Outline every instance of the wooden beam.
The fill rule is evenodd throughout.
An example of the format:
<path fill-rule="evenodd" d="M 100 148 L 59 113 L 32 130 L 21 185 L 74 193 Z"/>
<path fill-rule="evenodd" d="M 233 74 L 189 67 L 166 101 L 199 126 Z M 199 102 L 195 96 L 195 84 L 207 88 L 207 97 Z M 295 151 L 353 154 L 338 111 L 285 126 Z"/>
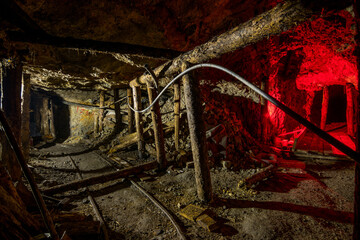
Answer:
<path fill-rule="evenodd" d="M 140 159 L 142 159 L 144 154 L 145 148 L 143 133 L 143 128 L 142 117 L 141 113 L 137 112 L 135 112 L 135 122 L 137 135 L 138 141 L 138 155 Z M 139 86 L 134 86 L 133 89 L 134 108 L 135 110 L 139 110 L 142 108 L 141 101 L 141 90 Z"/>
<path fill-rule="evenodd" d="M 99 132 L 99 112 L 97 109 L 94 113 L 93 118 L 94 116 L 94 135 L 96 138 L 96 136 Z"/>
<path fill-rule="evenodd" d="M 54 139 L 55 141 L 56 137 L 55 120 L 54 117 L 54 104 L 52 99 L 50 97 L 49 102 L 49 120 L 50 130 L 50 134 L 53 140 Z"/>
<path fill-rule="evenodd" d="M 347 83 L 346 86 L 346 94 L 347 100 L 346 113 L 347 127 L 347 131 L 349 136 L 353 137 L 355 136 L 355 132 L 354 127 L 355 127 L 354 122 L 354 110 L 355 112 L 354 103 L 355 100 L 354 95 L 355 90 L 356 92 L 354 85 L 350 83 Z"/>
<path fill-rule="evenodd" d="M 114 172 L 99 175 L 94 177 L 86 178 L 79 180 L 59 185 L 42 190 L 43 194 L 53 194 L 81 188 L 96 184 L 103 183 L 113 180 L 126 177 L 156 168 L 158 166 L 157 161 L 153 161 L 147 163 L 124 169 Z"/>
<path fill-rule="evenodd" d="M 131 133 L 118 139 L 120 143 L 119 144 L 112 147 L 109 151 L 109 153 L 114 153 L 136 144 L 138 142 L 138 138 L 137 133 Z M 166 136 L 173 132 L 173 122 L 169 122 L 165 125 L 164 130 L 164 136 Z M 144 140 L 150 139 L 151 135 L 150 137 L 149 130 L 151 128 L 145 128 L 143 132 Z"/>
<path fill-rule="evenodd" d="M 195 176 L 197 188 L 197 193 L 198 197 L 201 201 L 208 202 L 212 200 L 212 190 L 210 174 L 208 163 L 208 153 L 207 148 L 205 127 L 204 125 L 202 103 L 200 100 L 199 83 L 196 78 L 190 77 L 192 75 L 188 74 L 183 77 L 184 92 L 187 112 L 192 152 L 195 170 Z M 183 63 L 182 67 L 182 71 L 185 71 L 187 67 L 187 63 Z"/>
<path fill-rule="evenodd" d="M 128 133 L 130 134 L 134 132 L 134 113 L 128 105 Z M 127 96 L 129 105 L 132 107 L 134 106 L 133 101 L 132 89 L 130 88 L 128 88 L 127 91 Z"/>
<path fill-rule="evenodd" d="M 165 169 L 167 164 L 165 152 L 165 147 L 164 138 L 163 127 L 160 109 L 160 108 L 158 100 L 153 106 L 151 109 L 152 122 L 153 126 L 154 136 L 155 141 L 156 157 L 159 164 L 159 169 Z M 153 100 L 157 97 L 158 92 L 154 85 L 148 82 L 147 85 L 148 96 L 149 100 L 149 104 L 152 104 Z"/>
<path fill-rule="evenodd" d="M 22 74 L 22 65 L 19 63 L 13 63 L 17 65 L 8 67 L 2 66 L 1 83 L 1 90 L 2 94 L 1 99 L 2 110 L 4 111 L 5 115 L 9 122 L 10 126 L 13 131 L 17 142 L 20 143 L 21 141 L 21 96 Z M 11 177 L 14 182 L 20 180 L 22 174 L 20 166 L 17 164 L 16 157 L 10 145 L 5 137 L 1 133 L 2 155 L 2 160 L 5 164 L 9 172 Z"/>
<path fill-rule="evenodd" d="M 17 42 L 23 42 L 35 44 L 40 44 L 52 46 L 61 48 L 65 48 L 87 50 L 92 50 L 102 52 L 109 52 L 114 53 L 135 55 L 151 57 L 152 58 L 168 59 L 172 59 L 180 55 L 181 52 L 169 49 L 156 48 L 132 44 L 123 43 L 117 42 L 110 42 L 98 41 L 87 39 L 77 39 L 69 37 L 65 38 L 61 37 L 52 36 L 48 34 L 31 34 L 12 31 L 7 32 L 8 41 Z"/>
<path fill-rule="evenodd" d="M 117 102 L 120 100 L 119 93 L 119 89 L 117 88 L 113 90 L 114 92 L 114 99 L 115 105 L 114 103 L 115 117 L 115 128 L 118 133 L 119 133 L 122 122 L 121 108 L 119 107 L 121 106 L 120 102 Z"/>
<path fill-rule="evenodd" d="M 104 123 L 103 125 L 104 115 L 104 109 L 105 103 L 104 105 L 105 99 L 105 93 L 104 91 L 100 91 L 99 98 L 99 123 L 98 121 L 99 125 L 99 132 L 102 132 L 103 131 Z"/>
<path fill-rule="evenodd" d="M 175 144 L 175 148 L 178 152 L 179 150 L 179 141 L 180 123 L 180 110 L 181 104 L 180 102 L 181 98 L 180 87 L 180 83 L 179 81 L 175 83 L 174 84 L 174 115 L 175 125 L 174 134 L 175 140 L 174 138 Z"/>
<path fill-rule="evenodd" d="M 323 89 L 322 107 L 321 110 L 321 120 L 320 127 L 322 130 L 326 130 L 325 129 L 327 118 L 328 109 L 329 101 L 329 90 L 328 86 L 325 86 Z"/>
<path fill-rule="evenodd" d="M 16 157 L 17 163 L 13 163 L 18 166 L 20 165 L 22 171 L 29 184 L 34 197 L 38 206 L 47 228 L 50 233 L 51 237 L 55 240 L 60 239 L 56 231 L 50 214 L 47 208 L 39 190 L 36 184 L 34 177 L 31 172 L 26 162 L 23 154 L 18 143 L 19 142 L 16 138 L 9 124 L 3 111 L 0 109 L 0 122 L 2 126 L 7 140 L 12 150 L 7 153 L 13 152 Z"/>
<path fill-rule="evenodd" d="M 45 98 L 42 98 L 42 103 L 41 107 L 39 111 L 40 111 L 41 130 L 40 130 L 42 137 L 49 136 L 50 134 L 49 116 L 49 100 L 47 97 L 43 97 Z"/>
<path fill-rule="evenodd" d="M 226 53 L 231 52 L 257 42 L 270 36 L 279 34 L 291 28 L 308 19 L 312 13 L 309 9 L 305 8 L 300 1 L 286 1 L 284 4 L 280 4 L 265 13 L 261 14 L 250 20 L 224 33 L 197 47 L 191 51 L 187 52 L 164 64 L 158 67 L 154 71 L 159 78 L 166 77 L 170 77 L 179 72 L 181 66 L 181 62 L 185 61 L 193 64 L 206 62 L 212 59 L 217 58 Z M 139 83 L 144 84 L 151 78 L 150 75 L 141 75 L 139 79 L 135 79 L 129 84 L 132 86 L 138 85 Z"/>
<path fill-rule="evenodd" d="M 22 110 L 21 123 L 21 140 L 23 152 L 26 161 L 30 160 L 29 159 L 30 145 L 30 76 L 29 74 L 25 74 L 23 75 L 22 84 L 22 107 L 21 112 Z"/>

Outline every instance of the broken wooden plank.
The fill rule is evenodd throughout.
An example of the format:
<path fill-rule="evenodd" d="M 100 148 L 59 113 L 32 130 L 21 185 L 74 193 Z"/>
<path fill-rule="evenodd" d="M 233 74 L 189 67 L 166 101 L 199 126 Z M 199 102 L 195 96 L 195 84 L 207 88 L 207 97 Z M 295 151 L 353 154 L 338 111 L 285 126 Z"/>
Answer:
<path fill-rule="evenodd" d="M 82 180 L 73 181 L 71 182 L 44 189 L 41 191 L 45 194 L 52 194 L 66 191 L 78 189 L 84 187 L 101 183 L 104 183 L 113 180 L 126 177 L 131 175 L 136 174 L 156 168 L 158 165 L 157 161 L 152 161 L 147 163 L 138 165 L 137 166 L 124 169 L 114 172 L 104 174 L 92 177 L 82 179 Z"/>
<path fill-rule="evenodd" d="M 211 232 L 219 228 L 219 226 L 218 224 L 213 218 L 206 214 L 203 214 L 197 218 L 196 221 L 201 227 Z"/>
<path fill-rule="evenodd" d="M 224 33 L 197 47 L 191 51 L 185 53 L 177 57 L 173 60 L 169 61 L 158 67 L 154 71 L 159 78 L 171 76 L 178 73 L 181 67 L 181 62 L 186 61 L 192 64 L 203 63 L 215 58 L 219 57 L 226 53 L 231 52 L 257 42 L 270 36 L 279 34 L 286 31 L 291 28 L 308 19 L 311 15 L 312 11 L 303 6 L 300 1 L 287 1 L 283 4 L 280 4 L 268 11 L 263 13 L 248 21 Z M 143 75 L 138 78 L 131 81 L 130 86 L 137 86 L 139 83 L 144 84 L 152 77 L 149 75 Z"/>
<path fill-rule="evenodd" d="M 100 222 L 98 221 L 86 221 L 78 222 L 74 223 L 72 220 L 71 222 L 67 222 L 59 223 L 57 227 L 58 231 L 61 232 L 67 231 L 65 232 L 71 237 L 89 235 L 94 235 L 98 236 L 100 233 Z"/>
<path fill-rule="evenodd" d="M 195 222 L 198 217 L 204 213 L 206 209 L 203 208 L 192 204 L 190 204 L 183 209 L 178 213 L 185 218 L 186 218 L 194 222 Z"/>
<path fill-rule="evenodd" d="M 254 184 L 268 177 L 274 173 L 276 171 L 277 167 L 274 166 L 276 165 L 271 164 L 253 175 L 246 178 L 240 181 L 239 180 L 238 187 L 240 188 L 244 186 L 249 187 L 250 187 Z"/>
<path fill-rule="evenodd" d="M 55 223 L 64 222 L 81 222 L 86 220 L 88 218 L 83 213 L 79 212 L 61 212 L 59 213 L 54 213 L 52 214 L 53 220 Z M 36 219 L 39 221 L 41 221 L 41 215 L 39 214 L 35 214 L 34 217 Z"/>
<path fill-rule="evenodd" d="M 109 153 L 114 153 L 121 150 L 131 146 L 137 143 L 138 143 L 138 136 L 137 132 L 135 132 L 119 138 L 119 142 L 121 143 L 113 147 L 109 150 Z M 144 138 L 148 138 L 149 136 L 148 132 L 150 128 L 146 128 L 144 131 Z"/>
<path fill-rule="evenodd" d="M 109 150 L 109 153 L 114 153 L 121 150 L 131 146 L 137 143 L 138 142 L 138 138 L 137 133 L 132 133 L 130 134 L 119 138 L 119 142 L 121 143 L 113 147 Z M 170 134 L 173 129 L 173 122 L 171 122 L 166 124 L 164 130 L 163 128 L 164 134 L 165 135 Z M 146 140 L 150 138 L 150 136 L 149 132 L 150 128 L 149 127 L 145 129 L 144 132 L 143 137 L 144 135 L 144 140 Z"/>

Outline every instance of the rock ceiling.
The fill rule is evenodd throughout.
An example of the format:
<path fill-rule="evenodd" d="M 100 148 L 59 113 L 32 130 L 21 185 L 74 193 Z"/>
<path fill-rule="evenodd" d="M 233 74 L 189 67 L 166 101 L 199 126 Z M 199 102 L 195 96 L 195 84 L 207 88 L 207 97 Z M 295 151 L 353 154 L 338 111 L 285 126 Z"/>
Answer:
<path fill-rule="evenodd" d="M 74 89 L 109 89 L 117 87 L 125 88 L 131 80 L 142 75 L 145 71 L 143 67 L 146 63 L 153 68 L 157 67 L 169 60 L 202 44 L 236 26 L 276 6 L 282 0 L 243 0 L 239 1 L 223 0 L 201 0 L 197 1 L 189 0 L 147 0 L 141 1 L 119 0 L 91 0 L 85 1 L 61 0 L 1 0 L 0 5 L 0 56 L 3 62 L 17 55 L 23 61 L 25 72 L 31 74 L 32 84 L 43 88 Z"/>
<path fill-rule="evenodd" d="M 237 1 L 223 0 L 207 1 L 203 0 L 199 1 L 180 0 L 170 1 L 163 0 L 149 1 L 136 1 L 92 0 L 88 1 L 56 0 L 3 0 L 0 7 L 0 47 L 2 58 L 9 58 L 13 52 L 19 52 L 25 62 L 24 70 L 32 75 L 32 84 L 46 88 L 108 89 L 116 87 L 126 87 L 131 80 L 144 73 L 143 65 L 147 64 L 153 68 L 192 48 L 274 6 L 277 1 L 257 1 L 257 5 L 251 0 Z M 65 47 L 59 47 L 58 43 L 68 42 Z M 119 47 L 117 44 L 126 44 Z M 113 42 L 116 46 L 111 48 Z"/>

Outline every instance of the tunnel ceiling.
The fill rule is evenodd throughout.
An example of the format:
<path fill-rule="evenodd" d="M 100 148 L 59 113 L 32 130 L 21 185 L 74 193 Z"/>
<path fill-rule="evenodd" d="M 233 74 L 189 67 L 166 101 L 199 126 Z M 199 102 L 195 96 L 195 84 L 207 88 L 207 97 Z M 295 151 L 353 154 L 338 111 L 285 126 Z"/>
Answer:
<path fill-rule="evenodd" d="M 5 0 L 0 2 L 0 53 L 4 63 L 10 64 L 14 55 L 23 60 L 25 72 L 32 74 L 32 84 L 46 88 L 108 89 L 116 87 L 126 87 L 130 81 L 144 73 L 143 65 L 147 64 L 154 68 L 179 55 L 244 22 L 272 8 L 282 1 L 278 0 L 244 0 L 240 1 L 222 0 L 209 1 L 205 0 L 193 1 L 187 0 L 123 1 L 105 0 L 74 1 L 70 0 Z"/>
<path fill-rule="evenodd" d="M 27 0 L 2 0 L 0 23 L 2 27 L 0 33 L 3 57 L 8 58 L 16 50 L 25 62 L 25 71 L 32 74 L 32 83 L 39 86 L 50 88 L 108 89 L 114 87 L 124 87 L 130 81 L 144 72 L 142 66 L 146 64 L 155 67 L 194 47 L 276 5 L 276 1 L 272 3 L 268 1 L 257 1 L 256 5 L 252 0 L 240 1 L 218 0 L 209 2 L 204 0 L 198 1 L 181 0 L 171 1 L 162 0 L 152 1 L 125 1 L 101 0 L 79 1 L 65 0 L 61 1 Z M 36 43 L 43 41 L 29 39 L 43 33 L 56 37 L 126 44 L 154 48 L 157 56 L 153 56 L 151 51 L 145 54 L 125 54 L 121 52 L 84 50 L 77 48 L 62 48 Z M 170 51 L 169 56 L 162 57 L 161 50 Z M 14 32 L 21 35 L 16 38 L 11 37 Z M 51 38 L 48 43 L 53 43 Z"/>

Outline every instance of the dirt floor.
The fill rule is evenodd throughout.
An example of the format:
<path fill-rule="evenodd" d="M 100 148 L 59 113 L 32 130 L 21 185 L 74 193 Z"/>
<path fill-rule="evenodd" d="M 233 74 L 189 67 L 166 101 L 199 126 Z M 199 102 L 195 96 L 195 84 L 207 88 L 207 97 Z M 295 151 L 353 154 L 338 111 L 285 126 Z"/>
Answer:
<path fill-rule="evenodd" d="M 235 171 L 225 167 L 211 168 L 211 174 L 214 199 L 209 205 L 203 205 L 197 200 L 194 173 L 192 166 L 181 168 L 170 167 L 164 172 L 151 171 L 132 178 L 157 199 L 174 215 L 189 239 L 252 239 L 256 240 L 285 239 L 351 239 L 352 231 L 354 179 L 354 164 L 346 161 L 301 161 L 279 159 L 276 172 L 270 177 L 258 183 L 251 188 L 238 187 L 238 183 L 245 178 L 254 174 L 261 169 L 251 169 Z M 121 179 L 107 183 L 91 186 L 90 190 L 97 203 L 110 231 L 110 239 L 178 239 L 177 232 L 167 217 L 126 179 Z M 116 164 L 99 150 L 76 154 L 87 149 L 80 145 L 57 144 L 47 148 L 34 149 L 33 154 L 37 155 L 29 161 L 41 189 L 78 179 L 70 158 L 74 160 L 84 177 L 89 177 L 123 168 L 140 163 L 136 156 L 136 150 L 115 154 Z M 190 203 L 208 209 L 209 214 L 217 221 L 217 229 L 211 232 L 203 228 L 197 223 L 185 218 L 178 213 Z M 86 215 L 95 216 L 84 189 L 53 195 L 60 199 L 67 197 L 71 199 L 71 211 L 80 211 Z M 64 155 L 60 157 L 50 157 L 57 154 Z M 145 161 L 155 160 L 150 158 Z"/>

